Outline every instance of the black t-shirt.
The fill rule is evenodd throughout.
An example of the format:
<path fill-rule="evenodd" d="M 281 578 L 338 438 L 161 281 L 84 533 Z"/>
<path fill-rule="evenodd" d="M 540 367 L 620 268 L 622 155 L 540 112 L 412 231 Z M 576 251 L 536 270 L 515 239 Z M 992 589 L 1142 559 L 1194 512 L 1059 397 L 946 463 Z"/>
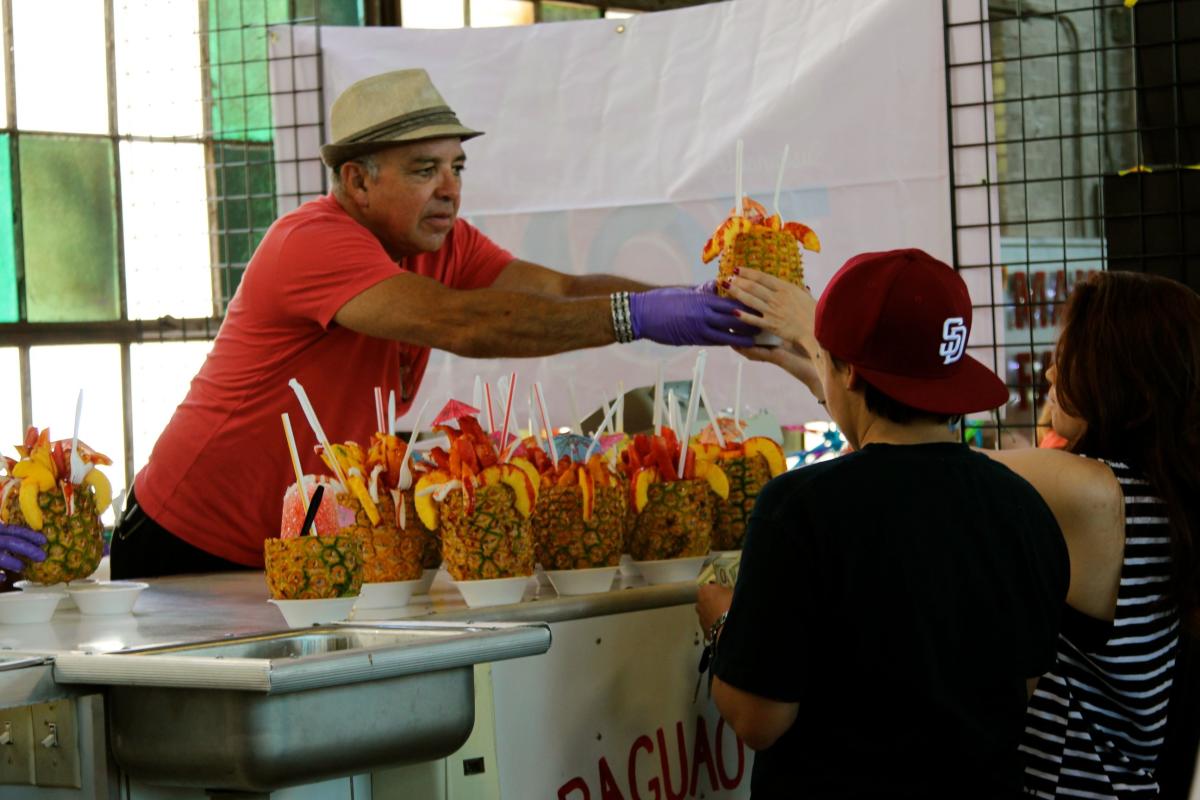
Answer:
<path fill-rule="evenodd" d="M 714 660 L 715 674 L 730 685 L 762 697 L 799 704 L 798 720 L 773 746 L 756 754 L 751 789 L 755 798 L 983 798 L 1019 796 L 1022 779 L 1018 747 L 1026 704 L 1026 679 L 1044 673 L 1053 662 L 1060 614 L 1070 576 L 1066 547 L 1053 515 L 1033 487 L 1006 467 L 957 443 L 870 445 L 858 452 L 790 472 L 771 481 L 760 495 L 750 521 L 733 600 Z"/>

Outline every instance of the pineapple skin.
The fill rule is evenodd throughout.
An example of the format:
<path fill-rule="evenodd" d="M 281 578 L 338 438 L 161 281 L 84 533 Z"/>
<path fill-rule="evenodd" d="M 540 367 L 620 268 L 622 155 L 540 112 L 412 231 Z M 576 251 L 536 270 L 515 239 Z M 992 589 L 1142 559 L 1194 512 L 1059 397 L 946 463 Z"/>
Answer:
<path fill-rule="evenodd" d="M 714 512 L 712 536 L 712 549 L 717 550 L 734 550 L 742 548 L 747 524 L 758 495 L 771 477 L 769 466 L 765 458 L 756 455 L 751 457 L 740 456 L 721 460 L 719 464 L 729 479 L 730 489 L 728 500 L 722 500 L 713 494 Z"/>
<path fill-rule="evenodd" d="M 103 555 L 103 530 L 92 493 L 77 486 L 73 493 L 74 509 L 72 515 L 66 515 L 66 500 L 60 485 L 51 490 L 39 493 L 38 500 L 44 519 L 41 532 L 46 538 L 46 560 L 39 563 L 29 563 L 22 572 L 25 579 L 44 584 L 52 584 L 85 578 L 95 572 Z M 12 491 L 7 498 L 2 519 L 10 525 L 28 526 L 20 509 L 17 491 Z"/>
<path fill-rule="evenodd" d="M 422 563 L 426 534 L 417 517 L 410 498 L 408 498 L 407 529 L 399 530 L 395 523 L 395 506 L 390 494 L 382 492 L 376 505 L 381 517 L 380 525 L 372 526 L 369 517 L 359 501 L 347 493 L 339 493 L 336 499 L 339 504 L 355 512 L 355 524 L 341 530 L 339 534 L 353 536 L 361 542 L 363 550 L 363 583 L 374 583 L 414 580 L 420 578 L 423 570 Z"/>
<path fill-rule="evenodd" d="M 625 524 L 625 493 L 617 486 L 596 486 L 593 519 L 585 521 L 582 515 L 582 494 L 578 485 L 542 488 L 530 520 L 535 542 L 537 560 L 545 570 L 579 569 L 615 566 L 619 563 L 624 540 Z"/>
<path fill-rule="evenodd" d="M 718 292 L 725 295 L 720 282 L 732 278 L 735 268 L 747 267 L 755 269 L 800 286 L 804 285 L 803 265 L 799 243 L 791 233 L 755 226 L 750 230 L 739 234 L 732 245 L 722 253 L 719 265 Z"/>
<path fill-rule="evenodd" d="M 692 480 L 653 483 L 649 486 L 648 503 L 637 517 L 631 541 L 631 554 L 635 560 L 658 560 L 706 555 L 710 547 L 713 518 L 713 495 L 706 480 Z"/>
<path fill-rule="evenodd" d="M 326 599 L 355 596 L 359 594 L 363 580 L 362 542 L 354 536 L 337 535 L 333 536 L 306 536 L 287 539 L 271 538 L 264 541 L 265 577 L 272 599 Z"/>
<path fill-rule="evenodd" d="M 532 575 L 534 564 L 534 542 L 529 519 L 521 517 L 515 506 L 512 489 L 500 484 L 478 486 L 475 490 L 474 507 L 472 514 L 466 514 L 463 493 L 457 490 L 450 493 L 441 506 L 440 530 L 442 534 L 443 555 L 449 574 L 456 580 L 476 580 L 515 577 Z"/>

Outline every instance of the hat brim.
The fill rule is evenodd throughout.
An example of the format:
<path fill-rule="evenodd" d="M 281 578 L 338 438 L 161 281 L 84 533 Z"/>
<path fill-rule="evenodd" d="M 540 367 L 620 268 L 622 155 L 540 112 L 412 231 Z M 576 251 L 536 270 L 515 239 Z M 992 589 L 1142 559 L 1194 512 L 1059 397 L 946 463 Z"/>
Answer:
<path fill-rule="evenodd" d="M 982 363 L 965 355 L 952 375 L 944 378 L 918 378 L 898 375 L 855 365 L 856 371 L 866 380 L 886 395 L 912 408 L 937 414 L 956 415 L 990 410 L 1008 402 L 1009 390 L 996 374 Z"/>
<path fill-rule="evenodd" d="M 334 143 L 323 145 L 320 150 L 321 159 L 328 167 L 335 169 L 347 161 L 373 152 L 377 152 L 397 145 L 440 138 L 457 138 L 463 141 L 483 135 L 483 131 L 477 131 L 454 124 L 423 127 L 388 139 L 344 144 Z"/>

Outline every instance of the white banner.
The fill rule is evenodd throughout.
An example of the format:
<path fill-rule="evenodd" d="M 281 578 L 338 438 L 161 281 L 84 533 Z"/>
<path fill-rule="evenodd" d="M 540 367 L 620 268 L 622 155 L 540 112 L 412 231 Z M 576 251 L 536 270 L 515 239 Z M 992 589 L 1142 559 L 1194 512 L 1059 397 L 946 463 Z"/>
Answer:
<path fill-rule="evenodd" d="M 735 141 L 744 138 L 746 193 L 769 206 L 783 145 L 791 145 L 779 209 L 786 220 L 803 221 L 819 233 L 824 250 L 804 256 L 808 282 L 818 292 L 847 257 L 862 251 L 914 246 L 951 260 L 943 30 L 940 3 L 881 0 L 740 0 L 630 18 L 487 29 L 309 28 L 275 29 L 273 91 L 316 90 L 317 49 L 324 67 L 319 93 L 276 94 L 277 158 L 316 158 L 315 120 L 351 82 L 387 70 L 423 66 L 464 123 L 488 133 L 464 145 L 469 157 L 462 210 L 466 217 L 516 256 L 570 273 L 612 273 L 660 284 L 696 283 L 715 276 L 715 265 L 700 264 L 700 248 L 732 206 Z M 475 374 L 492 381 L 516 368 L 523 391 L 535 379 L 546 386 L 553 424 L 571 419 L 565 379 L 573 379 L 585 414 L 622 379 L 626 387 L 653 384 L 658 361 L 665 361 L 667 380 L 688 378 L 695 353 L 642 343 L 526 361 L 475 361 L 435 353 L 421 391 L 423 397 L 470 399 Z M 743 396 L 748 407 L 770 407 L 785 424 L 824 416 L 803 387 L 772 366 L 747 364 Z M 731 405 L 736 354 L 721 348 L 709 354 L 706 386 L 718 406 Z M 318 163 L 280 165 L 279 193 L 319 191 Z"/>

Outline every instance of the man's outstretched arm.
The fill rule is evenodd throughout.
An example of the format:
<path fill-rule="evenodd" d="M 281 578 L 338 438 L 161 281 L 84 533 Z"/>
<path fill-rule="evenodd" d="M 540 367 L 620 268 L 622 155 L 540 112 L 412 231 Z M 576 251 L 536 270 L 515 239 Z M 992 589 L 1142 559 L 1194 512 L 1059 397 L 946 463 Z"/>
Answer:
<path fill-rule="evenodd" d="M 650 290 L 654 286 L 623 277 L 603 274 L 597 275 L 570 275 L 536 264 L 518 259 L 511 262 L 501 271 L 490 288 L 563 297 L 588 297 L 605 296 L 618 291 L 636 292 Z"/>
<path fill-rule="evenodd" d="M 609 296 L 575 298 L 494 287 L 471 290 L 451 289 L 433 279 L 411 273 L 402 273 L 377 283 L 348 301 L 334 316 L 335 323 L 365 335 L 408 342 L 471 357 L 534 357 L 604 345 L 618 341 Z M 711 294 L 675 288 L 634 293 L 628 300 L 633 336 L 671 345 L 749 346 L 756 329 L 736 318 L 737 302 Z"/>

